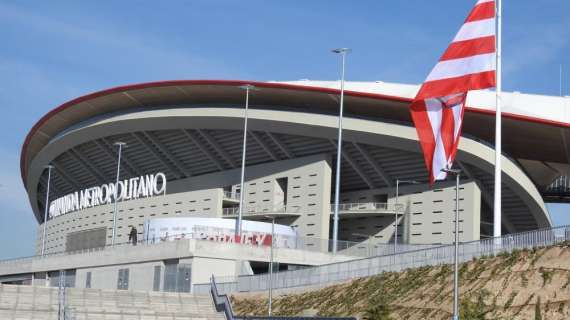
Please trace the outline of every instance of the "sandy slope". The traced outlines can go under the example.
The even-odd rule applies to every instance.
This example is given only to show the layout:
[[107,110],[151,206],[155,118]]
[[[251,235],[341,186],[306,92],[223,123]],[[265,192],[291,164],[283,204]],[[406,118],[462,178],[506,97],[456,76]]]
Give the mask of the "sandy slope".
[[[483,258],[462,265],[460,271],[461,319],[570,319],[570,248],[566,244],[547,248],[529,251],[520,251],[492,258]],[[315,314],[331,316],[336,315],[347,315],[373,319],[450,319],[452,307],[452,274],[450,266],[440,266],[415,269],[399,273],[386,273],[375,277],[365,278],[316,290],[294,294],[282,295],[274,298],[273,309],[275,315],[300,315]],[[267,311],[267,302],[264,295],[239,294],[232,296],[234,311],[241,315],[265,315]]]

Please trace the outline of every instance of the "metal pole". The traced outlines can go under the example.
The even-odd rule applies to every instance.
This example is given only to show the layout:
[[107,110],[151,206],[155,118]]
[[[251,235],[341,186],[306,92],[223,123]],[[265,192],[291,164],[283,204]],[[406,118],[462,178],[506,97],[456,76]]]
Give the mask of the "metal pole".
[[48,170],[48,175],[46,191],[45,209],[44,214],[44,219],[43,232],[42,239],[41,256],[44,256],[45,250],[45,242],[47,223],[48,219],[49,199],[50,186],[51,176],[51,171],[53,167],[52,165],[45,166]]
[[496,0],[497,7],[496,10],[497,41],[496,60],[496,114],[495,159],[494,203],[494,221],[493,230],[494,228],[493,236],[496,238],[502,235],[501,225],[502,217],[501,199],[502,195],[501,188],[501,178],[502,170],[501,165],[502,143],[501,104],[501,93],[502,87],[501,78],[501,31],[502,27],[501,20],[501,0]]
[[[395,214],[395,226],[394,247],[394,253],[398,252],[397,251],[398,233],[398,212],[400,207],[399,202],[399,184],[402,183],[415,184],[419,184],[419,182],[415,180],[403,180],[397,179],[396,182],[396,193]],[[405,221],[405,215],[404,213],[403,218]]]
[[65,320],[65,313],[64,315],[65,309],[65,274],[66,274],[64,270],[60,270],[59,274],[58,293],[59,302],[58,305],[58,319],[61,320]]
[[399,194],[399,179],[397,179],[396,182],[396,197],[395,216],[395,226],[394,249],[394,253],[398,252],[397,251],[397,247],[398,227],[398,214]]
[[115,243],[116,233],[116,225],[117,213],[118,191],[120,175],[120,165],[121,163],[122,147],[127,144],[123,142],[117,142],[114,144],[118,146],[118,159],[117,163],[116,180],[114,194],[114,207],[113,218],[112,239],[111,244],[113,247]]
[[245,170],[246,156],[247,134],[248,113],[249,97],[249,92],[255,87],[249,84],[239,87],[246,90],[245,110],[244,117],[244,129],[242,151],[241,176],[240,181],[240,199],[239,204],[237,224],[235,230],[235,235],[241,237],[242,229],[242,224],[243,206],[245,190],[244,180]]
[[274,243],[274,233],[275,217],[272,217],[272,225],[271,234],[272,236],[271,240],[270,255],[269,276],[269,297],[268,312],[268,316],[271,317],[272,313],[272,292],[273,270],[274,257],[273,255]]
[[455,241],[454,250],[454,289],[453,320],[459,320],[459,311],[458,298],[459,294],[458,281],[458,252],[459,230],[459,186],[460,174],[458,171],[456,174],[456,198],[455,221],[455,228],[454,243]]
[[340,48],[332,51],[332,52],[341,54],[342,60],[341,81],[340,104],[340,108],[338,122],[338,132],[337,159],[336,164],[335,187],[334,217],[333,218],[333,254],[336,254],[337,250],[338,234],[338,224],[339,216],[338,218],[339,206],[340,180],[341,161],[342,151],[342,120],[343,114],[344,92],[345,64],[346,54],[352,50],[346,48]]

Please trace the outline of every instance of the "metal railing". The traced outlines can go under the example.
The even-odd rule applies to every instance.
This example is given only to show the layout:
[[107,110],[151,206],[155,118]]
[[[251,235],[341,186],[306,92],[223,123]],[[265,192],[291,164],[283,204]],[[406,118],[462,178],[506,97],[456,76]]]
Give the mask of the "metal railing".
[[238,192],[224,191],[223,194],[224,199],[228,199],[235,200],[239,201],[240,199],[240,193]]
[[214,275],[212,275],[210,279],[210,292],[217,312],[224,312],[225,316],[227,320],[234,320],[234,314],[232,308],[231,303],[227,295],[224,294],[220,295],[218,291]]
[[218,312],[223,312],[227,320],[272,320],[310,320],[357,320],[353,317],[303,317],[281,316],[238,316],[234,315],[233,309],[230,300],[226,294],[219,294],[216,281],[214,275],[210,279],[210,291],[215,307]]
[[547,191],[569,191],[570,189],[570,180],[568,176],[561,176],[557,178],[548,186],[546,188]]
[[[367,203],[339,203],[339,212],[378,212],[389,213],[404,212],[404,204],[399,204],[379,203],[369,202]],[[278,206],[258,205],[260,206],[252,206],[244,207],[243,213],[249,215],[259,215],[275,213],[292,213],[296,214],[301,212],[301,208],[298,206],[276,205]],[[239,211],[239,207],[223,208],[222,216],[233,216],[237,215]],[[330,211],[334,212],[334,204],[330,204]]]
[[[453,263],[454,245],[443,245],[435,247],[380,256],[352,260],[296,270],[276,272],[273,277],[272,289],[323,285],[363,277],[371,276],[390,271],[400,271],[410,268],[448,264]],[[530,249],[552,245],[570,240],[570,226],[557,227],[507,235],[501,237],[461,243],[459,245],[459,262],[464,262],[485,256],[494,256],[500,253],[509,253],[515,250]],[[225,283],[224,289],[242,292],[267,290],[269,282],[267,273],[259,275],[241,276],[237,278],[235,283]],[[200,285],[194,285],[199,290]]]
[[[275,213],[287,213],[296,214],[300,213],[300,206],[288,206],[284,205],[270,206],[266,206],[260,205],[262,206],[254,206],[244,207],[243,212],[244,215],[265,215]],[[233,216],[238,215],[239,211],[239,207],[232,207],[228,208],[223,208],[222,215],[225,216]]]
[[[377,203],[374,202],[366,202],[362,203],[339,203],[339,212],[380,212],[395,213],[396,211],[403,212],[404,205],[402,204]],[[334,204],[330,204],[330,211],[333,212],[334,210]]]

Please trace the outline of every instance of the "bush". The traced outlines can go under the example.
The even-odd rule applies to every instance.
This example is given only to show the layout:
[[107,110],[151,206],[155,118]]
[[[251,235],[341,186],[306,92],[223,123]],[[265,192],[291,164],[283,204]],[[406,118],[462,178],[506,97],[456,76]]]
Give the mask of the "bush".
[[476,297],[476,301],[474,302],[468,297],[461,300],[460,305],[460,312],[459,319],[466,320],[482,320],[486,319],[485,315],[492,311],[493,311],[493,306],[488,305],[484,302],[491,294],[486,290],[478,290],[472,294]]
[[377,298],[379,299],[374,299],[370,301],[368,307],[365,311],[363,317],[364,320],[392,320],[392,317],[390,315],[391,312],[389,307],[385,300],[381,298]]

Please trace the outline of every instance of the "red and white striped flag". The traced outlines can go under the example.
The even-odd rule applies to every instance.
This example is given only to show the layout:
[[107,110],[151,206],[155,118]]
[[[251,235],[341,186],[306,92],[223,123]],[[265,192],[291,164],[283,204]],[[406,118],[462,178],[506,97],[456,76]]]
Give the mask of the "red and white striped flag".
[[429,176],[430,183],[446,178],[446,173],[441,170],[452,166],[456,153],[461,133],[465,102],[468,91],[494,87],[496,82],[495,72],[496,68],[495,17],[495,0],[479,0],[465,21],[463,25],[439,61],[430,73],[418,92],[411,106],[411,113],[419,138]]

